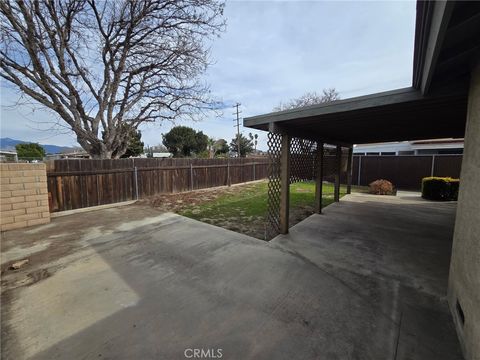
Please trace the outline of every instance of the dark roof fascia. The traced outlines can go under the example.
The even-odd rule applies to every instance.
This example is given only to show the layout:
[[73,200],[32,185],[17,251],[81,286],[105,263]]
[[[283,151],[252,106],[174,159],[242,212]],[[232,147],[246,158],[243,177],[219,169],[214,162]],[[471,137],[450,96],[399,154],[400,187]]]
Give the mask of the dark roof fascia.
[[424,62],[426,45],[425,44],[428,37],[431,18],[431,13],[434,6],[428,1],[419,0],[416,4],[416,11],[415,34],[414,45],[413,68],[412,86],[417,89],[420,89],[422,71]]
[[381,106],[389,105],[406,102],[421,100],[423,97],[420,91],[411,87],[383,92],[321,104],[309,106],[291,110],[288,110],[250,117],[244,119],[244,127],[260,128],[264,130],[268,129],[268,123],[272,123],[315,116],[365,109]]
[[438,59],[455,5],[455,1],[417,1],[417,8],[415,37],[414,54],[413,79],[412,82],[414,88],[421,90],[422,94],[428,94],[430,90],[430,86],[434,75]]

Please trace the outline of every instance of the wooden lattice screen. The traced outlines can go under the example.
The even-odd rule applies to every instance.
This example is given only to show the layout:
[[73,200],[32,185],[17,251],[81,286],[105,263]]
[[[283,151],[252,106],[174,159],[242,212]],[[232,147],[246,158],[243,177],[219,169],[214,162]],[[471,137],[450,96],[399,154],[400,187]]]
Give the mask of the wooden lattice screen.
[[291,139],[290,146],[290,167],[289,182],[291,183],[307,181],[313,180],[315,175],[316,161],[317,142],[295,137]]
[[[315,141],[295,137],[291,137],[289,145],[289,156],[290,170],[288,176],[289,184],[306,181],[311,181],[316,179],[316,172],[322,165],[322,180],[334,181],[335,175],[342,172],[346,172],[346,164],[348,156],[348,148],[343,148],[339,160],[336,155],[336,146],[325,145],[323,149],[323,163],[319,165],[320,158],[317,153],[317,148],[321,144]],[[268,181],[268,209],[265,230],[265,239],[270,239],[280,233],[281,222],[280,220],[282,187],[281,184],[281,168],[282,134],[268,132],[268,154],[269,158]]]
[[266,223],[265,239],[269,239],[280,233],[280,204],[281,186],[280,177],[281,163],[280,159],[281,153],[281,147],[282,135],[276,133],[268,132],[268,155],[269,159],[268,178],[268,209]]

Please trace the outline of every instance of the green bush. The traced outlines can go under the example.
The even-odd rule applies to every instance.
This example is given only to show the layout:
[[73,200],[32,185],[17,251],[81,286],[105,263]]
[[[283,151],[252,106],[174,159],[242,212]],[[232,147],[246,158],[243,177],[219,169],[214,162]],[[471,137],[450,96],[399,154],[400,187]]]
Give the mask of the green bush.
[[459,183],[459,179],[457,179],[446,177],[427,177],[422,179],[422,197],[429,200],[437,200],[442,201],[457,200],[458,196]]

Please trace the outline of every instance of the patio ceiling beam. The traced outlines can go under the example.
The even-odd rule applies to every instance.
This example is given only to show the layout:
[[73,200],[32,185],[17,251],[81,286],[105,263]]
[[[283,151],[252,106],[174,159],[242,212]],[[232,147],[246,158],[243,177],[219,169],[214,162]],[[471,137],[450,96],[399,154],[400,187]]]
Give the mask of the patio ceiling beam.
[[333,139],[327,138],[321,135],[314,131],[306,131],[299,129],[293,128],[292,126],[288,126],[282,125],[274,122],[270,122],[268,127],[268,131],[271,132],[281,134],[287,134],[291,136],[313,141],[346,147],[351,147],[353,144]]

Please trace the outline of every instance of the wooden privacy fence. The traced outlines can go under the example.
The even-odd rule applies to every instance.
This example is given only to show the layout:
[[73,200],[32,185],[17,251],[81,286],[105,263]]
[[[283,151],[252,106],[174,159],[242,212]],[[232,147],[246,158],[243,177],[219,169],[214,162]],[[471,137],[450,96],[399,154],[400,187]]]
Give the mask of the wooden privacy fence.
[[54,212],[94,206],[115,203],[130,200],[139,199],[158,194],[180,192],[234,184],[267,178],[268,164],[267,159],[252,159],[248,158],[234,159],[149,159],[96,160],[82,159],[55,160],[47,162],[47,180],[49,195],[50,210]]
[[[462,160],[462,155],[422,155],[378,156],[366,155],[364,156],[354,156],[352,170],[352,183],[358,185],[367,185],[373,181],[379,179],[385,179],[391,181],[398,189],[415,190],[420,190],[422,178],[430,176],[448,177],[459,178]],[[346,178],[343,176],[342,182],[346,182]]]
[[[50,210],[54,212],[114,203],[143,198],[157,194],[181,192],[240,183],[267,178],[269,160],[244,158],[237,159],[144,159],[95,160],[83,159],[54,160],[47,162],[47,176]],[[352,184],[367,185],[376,179],[387,179],[400,189],[419,190],[421,186],[421,178],[428,176],[448,176],[458,178],[460,174],[462,155],[380,156],[354,156],[352,170]],[[333,181],[333,172],[328,170],[334,166],[333,157],[325,155],[324,181]],[[342,171],[341,182],[346,184],[346,172]]]

